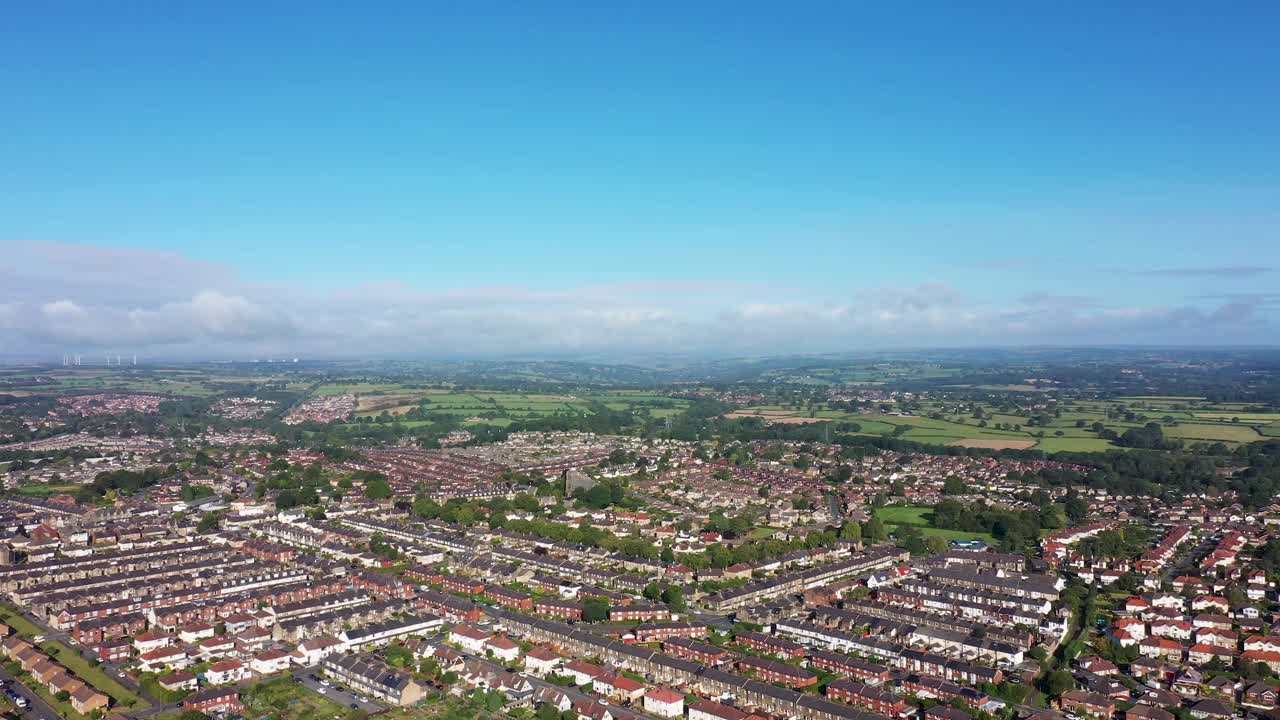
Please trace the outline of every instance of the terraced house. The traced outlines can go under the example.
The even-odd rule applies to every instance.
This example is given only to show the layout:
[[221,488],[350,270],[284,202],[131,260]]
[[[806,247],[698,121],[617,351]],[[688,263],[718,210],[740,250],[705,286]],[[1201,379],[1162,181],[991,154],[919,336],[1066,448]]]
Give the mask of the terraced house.
[[425,696],[426,688],[415,681],[408,672],[394,668],[372,655],[331,655],[325,658],[321,665],[322,671],[345,685],[376,699],[397,706],[413,705]]

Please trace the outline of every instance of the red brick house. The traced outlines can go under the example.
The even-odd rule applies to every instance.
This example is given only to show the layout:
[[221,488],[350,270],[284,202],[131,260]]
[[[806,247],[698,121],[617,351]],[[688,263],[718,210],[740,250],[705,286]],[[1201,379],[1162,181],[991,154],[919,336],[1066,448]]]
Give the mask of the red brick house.
[[758,651],[787,658],[796,658],[805,656],[805,649],[797,643],[769,635],[755,632],[740,632],[735,635],[734,642]]
[[810,666],[829,672],[847,676],[868,684],[880,684],[886,682],[890,679],[890,671],[888,667],[856,657],[839,653],[815,650],[811,652],[808,662]]
[[108,640],[97,646],[94,650],[100,662],[119,662],[127,659],[131,656],[133,647],[131,642],[126,638],[116,638],[118,639]]
[[478,595],[485,592],[486,584],[483,582],[474,578],[450,575],[443,578],[442,584],[445,589],[453,593],[471,595]]
[[544,615],[548,615],[562,619],[568,619],[581,620],[583,616],[584,606],[581,602],[563,600],[548,599],[535,601],[535,612]]
[[485,598],[504,607],[525,611],[533,611],[534,603],[532,597],[528,594],[508,589],[497,585],[486,587],[484,594]]
[[629,605],[609,608],[609,621],[640,621],[669,620],[671,616],[670,610],[664,605],[648,603],[636,603]]
[[910,706],[904,698],[886,690],[849,679],[843,678],[826,685],[825,692],[828,697],[892,718],[900,716],[907,712]]
[[736,665],[739,671],[752,674],[758,679],[767,683],[780,683],[785,686],[793,689],[805,687],[816,684],[819,676],[810,671],[783,663],[755,657],[744,657],[737,660]]
[[1115,714],[1115,700],[1101,694],[1080,690],[1072,690],[1063,695],[1059,701],[1061,709],[1065,712],[1073,712],[1095,718],[1100,718],[1108,720]]
[[701,624],[682,622],[667,622],[663,623],[648,623],[637,626],[634,630],[636,641],[641,643],[656,642],[678,637],[689,638],[704,638],[707,634],[707,627]]
[[713,667],[728,661],[730,657],[729,651],[714,645],[680,637],[663,641],[662,649],[665,654],[693,661],[709,667]]
[[216,712],[243,712],[243,707],[240,702],[238,690],[231,688],[216,688],[199,692],[186,698],[181,705],[184,711],[196,711],[208,714]]

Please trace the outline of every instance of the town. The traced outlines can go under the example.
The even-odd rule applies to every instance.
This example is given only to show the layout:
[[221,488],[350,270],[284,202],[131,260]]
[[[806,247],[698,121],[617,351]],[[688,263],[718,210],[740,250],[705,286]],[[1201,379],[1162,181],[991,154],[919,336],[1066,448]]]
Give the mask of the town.
[[[389,426],[381,397],[334,391],[290,401],[268,391],[205,402],[203,415],[162,396],[120,393],[23,400],[9,408],[22,424],[6,446],[0,558],[3,703],[40,718],[425,717],[454,712],[527,719],[852,720],[1160,720],[1280,716],[1280,642],[1272,641],[1280,552],[1280,507],[1257,480],[1273,468],[1266,452],[1200,467],[1203,489],[1178,492],[1172,475],[1159,493],[1126,468],[1123,482],[1090,456],[862,444],[847,426],[732,416],[743,406],[769,403],[770,389],[752,392],[678,391],[691,414],[712,405],[728,418],[719,437],[685,440],[673,422],[665,432],[509,428],[499,434],[470,407],[446,420],[414,409],[430,436],[339,443],[344,427]],[[77,409],[58,424],[34,424],[66,408]],[[421,396],[424,408],[448,403],[438,391]],[[659,404],[660,398],[630,395],[629,402]],[[417,406],[402,392],[398,412]],[[522,419],[527,428],[560,420]]]

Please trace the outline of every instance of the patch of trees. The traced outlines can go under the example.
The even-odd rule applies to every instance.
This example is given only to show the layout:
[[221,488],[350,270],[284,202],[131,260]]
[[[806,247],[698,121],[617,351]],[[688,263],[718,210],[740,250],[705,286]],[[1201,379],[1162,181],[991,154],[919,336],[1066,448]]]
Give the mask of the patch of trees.
[[573,498],[587,507],[595,509],[603,509],[614,506],[632,510],[640,506],[636,499],[627,496],[625,483],[617,479],[609,479],[600,481],[589,489],[577,488],[573,494]]
[[1100,453],[1058,453],[1054,458],[1063,462],[1093,466],[1085,472],[1049,468],[1021,477],[1023,481],[1054,486],[1079,485],[1104,489],[1113,494],[1146,495],[1174,499],[1189,493],[1235,491],[1246,508],[1257,508],[1269,505],[1280,491],[1280,439],[1250,443],[1234,451],[1233,455],[1201,455],[1137,450]]
[[108,492],[113,490],[120,495],[132,495],[144,488],[157,485],[161,480],[177,472],[175,467],[166,468],[158,466],[152,466],[140,471],[129,470],[125,469],[99,473],[89,487],[97,496],[105,496]]
[[1031,510],[1019,511],[976,505],[965,505],[957,500],[944,500],[934,507],[931,516],[932,525],[938,528],[990,534],[1001,542],[1002,547],[1011,550],[1021,550],[1037,542],[1042,525],[1040,512]]
[[1118,445],[1131,448],[1159,450],[1175,450],[1181,448],[1182,444],[1179,440],[1168,439],[1164,437],[1162,426],[1156,422],[1150,422],[1141,427],[1129,428],[1115,440]]
[[194,485],[187,482],[183,482],[180,491],[180,498],[185,501],[191,501],[212,496],[215,492],[210,486],[198,484]]

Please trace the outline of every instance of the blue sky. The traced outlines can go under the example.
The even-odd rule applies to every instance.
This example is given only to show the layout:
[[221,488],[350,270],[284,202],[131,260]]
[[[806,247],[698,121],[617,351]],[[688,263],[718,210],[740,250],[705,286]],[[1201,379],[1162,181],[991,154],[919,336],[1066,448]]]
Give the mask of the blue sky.
[[14,261],[0,267],[0,342],[22,348],[141,346],[159,351],[340,353],[354,335],[373,351],[558,352],[590,349],[821,350],[910,345],[1146,342],[1274,342],[1280,222],[1280,50],[1274,40],[1280,9],[1266,4],[1081,3],[1057,8],[1007,3],[652,3],[621,8],[599,3],[366,3],[339,10],[303,3],[70,3],[13,7],[0,28],[0,249]]

